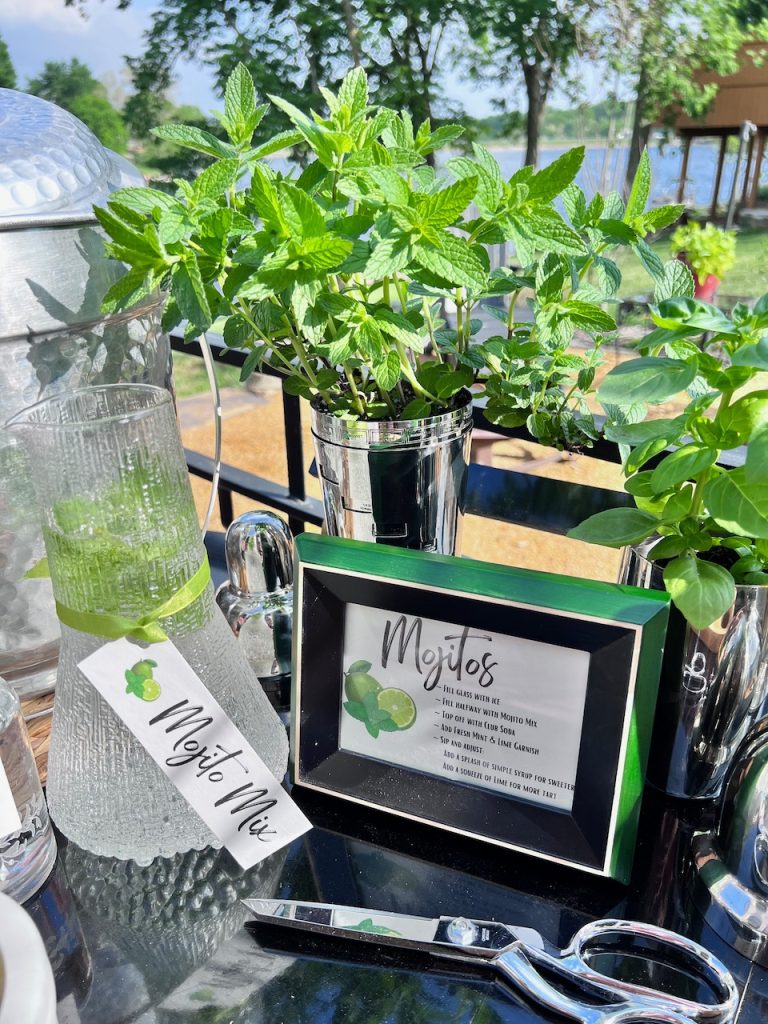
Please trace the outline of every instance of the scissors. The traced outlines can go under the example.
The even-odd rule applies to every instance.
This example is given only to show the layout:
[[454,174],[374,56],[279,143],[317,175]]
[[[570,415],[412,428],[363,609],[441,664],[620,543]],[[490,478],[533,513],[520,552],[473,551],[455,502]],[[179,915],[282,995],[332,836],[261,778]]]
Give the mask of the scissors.
[[[733,978],[724,965],[705,948],[677,933],[642,923],[619,920],[603,920],[587,924],[578,931],[567,948],[561,951],[545,943],[541,935],[533,929],[462,917],[427,918],[332,904],[251,898],[243,901],[259,923],[285,926],[343,939],[357,939],[385,946],[417,950],[461,962],[479,963],[496,971],[538,1005],[581,1024],[725,1024],[734,1018],[740,997]],[[700,1003],[627,980],[611,977],[590,966],[590,957],[618,952],[644,957],[654,963],[679,968],[708,983],[717,1002]],[[574,985],[592,999],[609,1000],[600,1005],[575,999],[546,981],[539,968]]]

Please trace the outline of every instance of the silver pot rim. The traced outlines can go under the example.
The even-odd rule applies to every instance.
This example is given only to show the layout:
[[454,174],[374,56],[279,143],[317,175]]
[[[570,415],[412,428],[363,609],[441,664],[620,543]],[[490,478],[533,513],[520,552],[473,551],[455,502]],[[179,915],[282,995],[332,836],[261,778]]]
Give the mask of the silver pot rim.
[[312,434],[322,442],[350,448],[369,449],[395,448],[403,450],[438,446],[449,442],[467,433],[472,427],[473,396],[466,388],[462,394],[461,404],[456,408],[421,419],[405,420],[344,420],[326,411],[317,408],[314,399],[310,401]]
[[[627,545],[624,550],[632,550],[637,558],[651,568],[663,573],[663,567],[658,563],[651,560],[646,557],[646,553],[654,543],[661,539],[659,535],[655,535],[636,545]],[[768,584],[747,584],[735,582],[737,590],[745,593],[751,591],[759,592],[764,591],[768,588]]]

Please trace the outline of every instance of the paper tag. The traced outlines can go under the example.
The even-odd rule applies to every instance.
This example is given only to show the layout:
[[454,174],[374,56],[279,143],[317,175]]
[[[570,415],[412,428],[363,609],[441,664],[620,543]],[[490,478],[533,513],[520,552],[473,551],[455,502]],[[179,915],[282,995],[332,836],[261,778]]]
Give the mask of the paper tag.
[[170,640],[143,649],[125,638],[108,643],[79,664],[79,668],[124,722],[169,779],[242,867],[247,869],[309,830],[311,825]]
[[2,761],[0,759],[0,838],[4,838],[21,830],[21,821],[13,795]]

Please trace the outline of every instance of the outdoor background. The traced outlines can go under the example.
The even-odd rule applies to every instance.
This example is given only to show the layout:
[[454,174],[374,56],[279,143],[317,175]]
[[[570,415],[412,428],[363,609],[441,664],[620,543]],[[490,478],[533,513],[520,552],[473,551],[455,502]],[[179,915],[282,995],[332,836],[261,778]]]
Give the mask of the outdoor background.
[[[649,147],[653,172],[652,203],[675,201],[682,154],[673,129],[678,115],[705,116],[717,87],[697,85],[695,73],[703,68],[725,76],[737,72],[743,43],[768,40],[768,0],[373,0],[0,0],[0,86],[28,91],[61,105],[83,120],[107,146],[129,156],[158,187],[173,188],[173,180],[197,174],[206,158],[152,138],[151,127],[170,120],[194,123],[217,135],[222,130],[211,114],[220,104],[222,82],[238,60],[247,63],[262,97],[278,92],[304,110],[323,108],[322,87],[335,88],[349,67],[362,64],[370,76],[374,101],[409,110],[416,122],[462,122],[465,141],[480,140],[494,153],[507,177],[525,162],[544,166],[572,145],[585,144],[588,152],[578,181],[586,193],[624,189],[644,146]],[[260,378],[242,386],[237,371],[225,368],[219,374],[225,393],[224,461],[285,483],[281,402],[273,382]],[[463,551],[471,556],[587,576],[615,579],[616,553],[495,523],[468,520]],[[724,279],[717,299],[725,305],[768,291],[768,177],[759,184],[757,209],[738,229],[735,264]],[[495,465],[622,489],[618,468],[512,441],[499,441],[487,455]],[[176,358],[176,381],[185,444],[202,451],[212,451],[210,407],[200,360]],[[683,197],[693,218],[707,220],[718,151],[716,139],[693,143]],[[621,298],[643,300],[647,285],[641,270],[624,266]],[[736,140],[731,139],[724,167],[720,196],[728,198],[734,173]],[[285,126],[278,111],[266,116],[259,130],[265,137]],[[651,243],[666,259],[671,255],[668,232]],[[755,61],[768,61],[768,44],[757,49]],[[627,330],[638,330],[638,318],[629,317]],[[202,506],[205,487],[195,485]]]

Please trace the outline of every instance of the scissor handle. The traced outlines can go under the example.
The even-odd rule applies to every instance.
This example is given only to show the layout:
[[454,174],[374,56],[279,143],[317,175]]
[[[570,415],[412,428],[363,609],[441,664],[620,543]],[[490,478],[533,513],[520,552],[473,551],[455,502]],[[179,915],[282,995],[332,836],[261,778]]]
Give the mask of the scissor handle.
[[[701,945],[677,933],[645,923],[620,920],[602,920],[587,924],[577,932],[568,948],[563,951],[559,962],[561,966],[602,989],[632,997],[640,1001],[665,1006],[691,1020],[705,1024],[723,1024],[733,1019],[738,1008],[739,993],[732,975],[721,961]],[[719,1001],[715,1003],[703,1003],[668,994],[660,990],[604,975],[590,967],[586,957],[587,948],[604,940],[611,933],[637,940],[644,940],[672,951],[671,966],[680,959],[708,982]]]
[[[652,1006],[646,998],[642,1004],[632,1003],[630,998],[616,992],[621,1002],[602,1006],[589,1005],[576,1000],[555,988],[542,976],[526,954],[531,951],[515,943],[493,959],[493,965],[519,990],[539,1006],[582,1024],[671,1024],[693,1024],[691,1019],[662,1004]],[[536,957],[556,969],[560,963],[558,959],[536,951]],[[600,984],[601,991],[605,989],[605,984]]]

